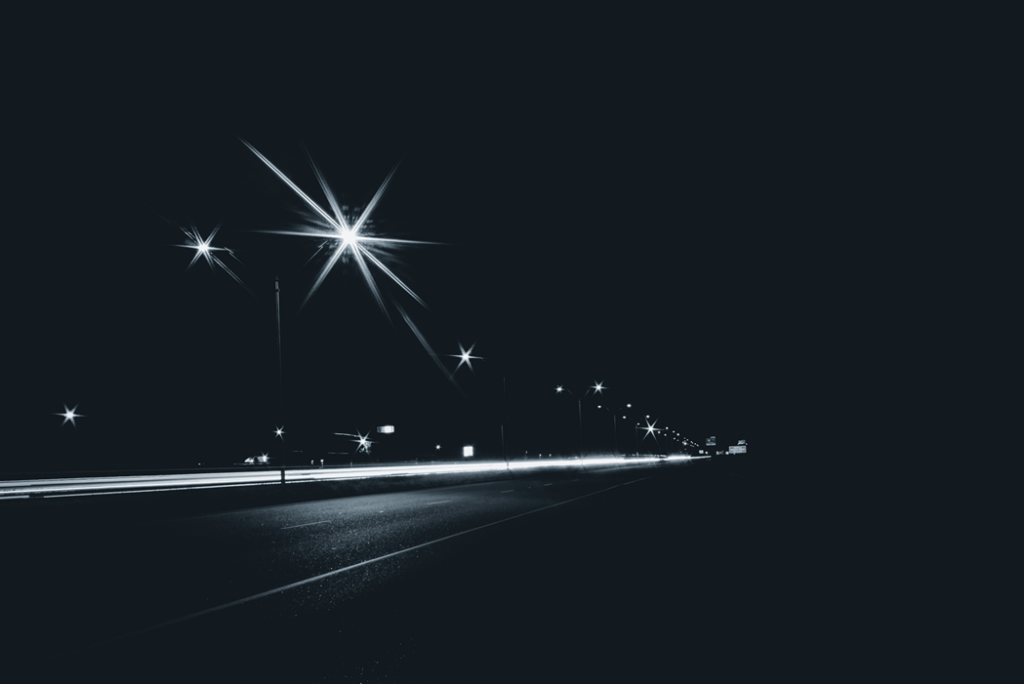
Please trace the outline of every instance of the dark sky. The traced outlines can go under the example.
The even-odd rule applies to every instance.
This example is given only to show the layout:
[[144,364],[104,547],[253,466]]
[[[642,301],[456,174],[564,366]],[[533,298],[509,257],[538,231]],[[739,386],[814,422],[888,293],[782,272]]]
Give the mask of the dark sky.
[[[309,42],[264,17],[259,32],[225,21],[116,35],[112,30],[78,31],[69,22],[34,51],[34,68],[16,76],[6,99],[16,111],[6,139],[14,181],[7,184],[7,281],[15,354],[8,385],[16,436],[1,465],[10,470],[237,461],[270,448],[277,413],[272,277],[281,276],[288,445],[309,454],[351,447],[330,433],[362,431],[393,422],[412,451],[471,442],[495,450],[505,377],[509,451],[573,449],[577,405],[553,392],[558,383],[576,392],[602,380],[612,391],[583,405],[587,449],[611,445],[611,420],[595,404],[637,405],[619,441],[625,447],[640,412],[697,439],[712,434],[755,440],[763,429],[767,379],[779,378],[814,340],[792,334],[816,309],[796,252],[815,242],[814,224],[839,214],[822,161],[850,140],[835,113],[842,105],[819,95],[822,75],[783,42],[718,33],[695,43],[693,26],[679,33],[649,18],[614,44],[561,22],[519,38],[477,35],[460,49],[448,41],[391,37],[375,54],[325,47],[321,28]],[[250,141],[326,208],[303,145],[345,203],[365,205],[394,164],[402,162],[374,215],[379,235],[445,243],[404,248],[386,261],[427,303],[426,310],[375,270],[392,318],[385,318],[352,263],[339,263],[302,311],[298,309],[324,257],[304,265],[319,244],[314,240],[259,232],[290,226],[303,205],[242,143]],[[215,245],[232,247],[242,262],[228,262],[256,296],[201,262],[185,272],[191,255],[177,226],[191,222],[205,234],[222,221]],[[404,308],[439,355],[476,343],[474,373],[460,368],[453,387],[407,328],[393,303]],[[56,415],[66,401],[85,415],[74,430]]]

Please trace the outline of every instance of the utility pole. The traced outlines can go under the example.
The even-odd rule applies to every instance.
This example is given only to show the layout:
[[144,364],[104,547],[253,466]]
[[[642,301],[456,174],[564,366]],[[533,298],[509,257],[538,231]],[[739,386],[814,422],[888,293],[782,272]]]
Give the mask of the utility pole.
[[579,456],[582,460],[583,435],[582,426],[582,408],[581,399],[578,399],[579,423]]
[[[278,374],[279,404],[279,414],[280,424],[283,429],[284,423],[284,402],[283,379],[282,350],[281,327],[280,300],[280,291],[279,276],[275,276],[275,298]],[[281,437],[281,483],[285,484],[286,450],[283,437]]]

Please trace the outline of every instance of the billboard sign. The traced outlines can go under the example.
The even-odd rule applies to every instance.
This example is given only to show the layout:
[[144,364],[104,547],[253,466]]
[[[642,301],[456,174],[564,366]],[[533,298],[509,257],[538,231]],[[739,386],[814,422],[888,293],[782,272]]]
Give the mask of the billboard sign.
[[386,425],[377,427],[377,433],[390,434],[395,432],[395,427],[392,425]]

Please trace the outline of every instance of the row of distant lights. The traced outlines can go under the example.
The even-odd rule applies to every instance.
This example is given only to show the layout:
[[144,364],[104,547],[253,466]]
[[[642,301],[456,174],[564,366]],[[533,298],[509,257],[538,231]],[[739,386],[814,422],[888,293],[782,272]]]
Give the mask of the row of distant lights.
[[[75,419],[86,417],[82,414],[76,414],[78,405],[69,410],[65,402],[64,407],[64,412],[54,414],[64,418],[62,426],[70,421],[73,427],[76,427]],[[461,353],[458,355],[451,355],[461,359],[456,371],[465,363],[472,369],[471,359],[476,359],[480,360],[482,357],[470,356],[475,344],[471,346],[469,350],[465,350],[460,343],[460,349]],[[645,437],[663,429],[655,427],[657,420],[653,424],[649,422],[649,414],[646,418],[648,423],[645,429]],[[361,448],[368,450],[372,442],[362,435],[358,435],[358,442]],[[601,394],[606,387],[600,382],[595,381],[595,384],[587,388],[593,390],[595,394]],[[273,434],[283,441],[284,439],[285,430],[281,426],[274,429]],[[567,390],[560,385],[555,388],[557,394]],[[683,437],[683,440],[695,446],[693,442]],[[626,404],[625,408],[631,408],[633,404]],[[434,449],[440,450],[441,446],[439,443]],[[265,459],[268,455],[262,454],[260,458]],[[678,432],[673,431],[673,434],[678,435]],[[599,404],[598,408],[602,408]],[[626,419],[625,415],[622,419]]]

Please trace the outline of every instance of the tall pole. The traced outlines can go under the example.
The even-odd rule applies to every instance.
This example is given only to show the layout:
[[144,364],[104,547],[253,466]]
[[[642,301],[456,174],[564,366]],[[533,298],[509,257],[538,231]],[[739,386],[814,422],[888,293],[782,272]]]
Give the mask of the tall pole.
[[506,462],[507,470],[509,466],[508,458],[506,454],[504,432],[504,424],[506,416],[506,376],[503,370],[503,392],[502,409],[501,432],[501,443],[502,455]]
[[614,445],[614,452],[616,456],[618,454],[617,435],[617,415],[613,413],[613,423]]
[[581,399],[578,399],[579,419],[579,455],[582,460],[583,431],[582,433],[582,408]]
[[[280,293],[279,276],[275,276],[275,297],[276,319],[277,347],[279,403],[279,414],[280,424],[283,429],[284,421],[284,403],[283,380],[282,351],[281,326],[280,301]],[[286,450],[282,436],[281,449],[281,475],[282,485],[285,482]]]

